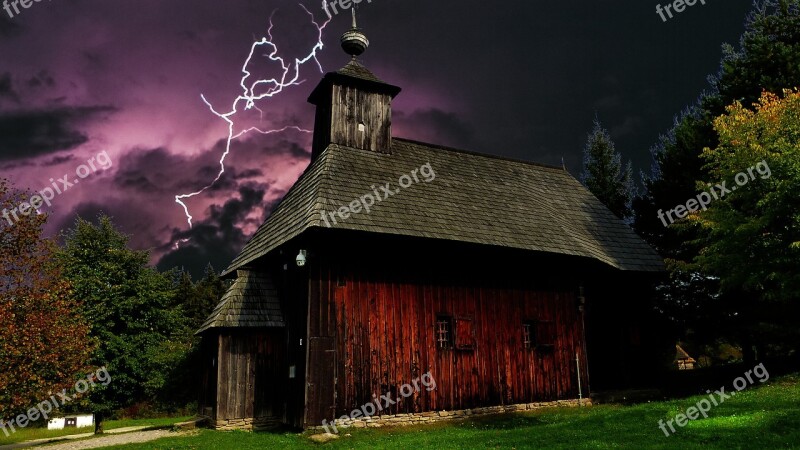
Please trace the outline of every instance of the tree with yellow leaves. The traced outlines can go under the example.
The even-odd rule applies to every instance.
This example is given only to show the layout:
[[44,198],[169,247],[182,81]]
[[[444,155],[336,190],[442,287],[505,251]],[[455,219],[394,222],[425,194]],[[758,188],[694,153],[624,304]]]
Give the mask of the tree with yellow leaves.
[[[0,221],[0,420],[8,420],[62,389],[71,390],[77,377],[90,371],[89,357],[94,345],[89,336],[89,325],[80,313],[78,303],[71,299],[71,285],[62,275],[54,257],[55,243],[41,235],[47,216],[34,213],[22,216],[18,222]],[[12,188],[8,181],[0,179],[0,209],[10,210],[28,200],[28,195]]]
[[727,180],[730,192],[716,201],[706,210],[694,214],[688,219],[708,232],[700,242],[702,250],[694,262],[703,270],[719,277],[723,294],[729,297],[735,314],[756,342],[796,342],[800,291],[800,90],[783,91],[783,97],[765,92],[752,110],[737,102],[727,108],[727,113],[717,118],[714,124],[720,139],[719,145],[713,149],[706,148],[702,154],[710,178],[700,183],[700,189]]

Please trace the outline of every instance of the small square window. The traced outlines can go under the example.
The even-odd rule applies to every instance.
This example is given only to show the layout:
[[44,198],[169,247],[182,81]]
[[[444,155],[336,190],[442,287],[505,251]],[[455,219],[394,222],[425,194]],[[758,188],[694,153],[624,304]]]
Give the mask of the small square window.
[[534,337],[536,350],[550,352],[554,350],[556,339],[556,332],[555,323],[552,321],[539,321],[535,323],[535,333]]
[[437,316],[435,334],[437,343],[437,347],[441,349],[448,349],[452,348],[452,317],[446,316]]
[[522,344],[525,349],[548,350],[553,349],[556,339],[555,324],[551,321],[530,320],[522,322]]

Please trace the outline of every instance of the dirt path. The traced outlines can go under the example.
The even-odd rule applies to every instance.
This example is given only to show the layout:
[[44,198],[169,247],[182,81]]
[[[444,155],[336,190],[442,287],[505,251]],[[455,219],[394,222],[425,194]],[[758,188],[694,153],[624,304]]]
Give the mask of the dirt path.
[[137,443],[146,442],[166,437],[173,437],[186,435],[190,432],[175,432],[167,430],[152,430],[148,431],[142,431],[110,435],[106,435],[102,437],[72,442],[66,442],[40,447],[49,450],[78,450],[99,448],[130,443]]

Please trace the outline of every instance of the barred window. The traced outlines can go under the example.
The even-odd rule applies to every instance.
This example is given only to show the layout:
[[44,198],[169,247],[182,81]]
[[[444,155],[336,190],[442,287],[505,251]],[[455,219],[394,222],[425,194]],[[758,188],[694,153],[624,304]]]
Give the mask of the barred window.
[[533,333],[533,324],[530,322],[526,322],[522,324],[523,332],[523,345],[525,349],[531,349],[533,346],[532,331]]
[[437,347],[441,349],[450,349],[452,346],[452,335],[451,328],[452,318],[447,316],[439,316],[437,317],[435,334],[437,342]]

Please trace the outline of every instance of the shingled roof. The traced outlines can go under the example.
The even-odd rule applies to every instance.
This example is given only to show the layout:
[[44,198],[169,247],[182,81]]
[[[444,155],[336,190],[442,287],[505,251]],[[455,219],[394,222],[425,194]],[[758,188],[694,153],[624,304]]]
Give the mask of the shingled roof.
[[385,84],[384,82],[375,75],[355,58],[352,59],[341,69],[336,72],[337,74],[354,78],[357,78],[362,80]]
[[398,178],[429,162],[437,177],[427,184],[423,180],[376,204],[370,213],[362,212],[339,222],[331,228],[465,242],[592,258],[621,270],[650,272],[663,270],[662,258],[627,225],[615,216],[569,173],[560,168],[455,150],[408,140],[394,138],[390,155],[331,144],[315,159],[226,271],[228,273],[256,260],[312,227],[326,227],[321,216],[323,211],[333,212],[388,182],[398,190]]
[[280,307],[277,292],[271,279],[262,273],[246,270],[238,270],[236,280],[223,296],[220,302],[195,334],[199,334],[211,328],[250,327],[284,327],[285,323]]
[[318,104],[318,100],[328,90],[330,85],[344,82],[348,84],[358,86],[362,89],[369,91],[384,91],[393,97],[397,95],[401,90],[401,88],[384,82],[375,75],[355,58],[353,58],[341,69],[335,72],[330,72],[326,74],[316,88],[312,92],[309,97],[309,101],[314,104]]

